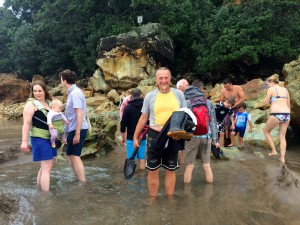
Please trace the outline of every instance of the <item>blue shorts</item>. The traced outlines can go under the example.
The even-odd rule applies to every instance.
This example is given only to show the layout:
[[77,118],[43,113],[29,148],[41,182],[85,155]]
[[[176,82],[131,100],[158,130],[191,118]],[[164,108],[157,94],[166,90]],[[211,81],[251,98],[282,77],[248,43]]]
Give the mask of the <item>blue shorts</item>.
[[30,140],[32,147],[32,153],[33,161],[37,161],[50,160],[57,156],[57,149],[51,147],[51,143],[49,139],[47,139],[36,137],[31,137]]
[[80,132],[80,140],[78,144],[73,145],[73,139],[75,135],[75,130],[68,133],[67,135],[67,139],[66,154],[67,155],[81,156],[81,154],[83,147],[85,139],[87,135],[88,129],[82,129]]
[[234,129],[235,134],[239,133],[239,137],[243,138],[245,133],[246,127],[235,127],[235,131]]
[[[141,140],[139,149],[138,150],[137,154],[135,158],[136,159],[145,160],[146,144],[146,140]],[[127,158],[130,158],[134,150],[133,144],[133,140],[126,140],[126,146]]]

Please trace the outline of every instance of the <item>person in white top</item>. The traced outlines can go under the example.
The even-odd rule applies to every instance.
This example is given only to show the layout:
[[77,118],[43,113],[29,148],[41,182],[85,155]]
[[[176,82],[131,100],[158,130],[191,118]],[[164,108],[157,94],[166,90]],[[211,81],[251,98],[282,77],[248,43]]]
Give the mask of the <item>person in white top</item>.
[[[51,141],[51,145],[54,149],[56,147],[55,140],[58,139],[59,134],[60,134],[62,143],[65,143],[66,145],[66,138],[64,130],[64,122],[68,124],[69,124],[69,122],[66,118],[62,112],[63,103],[58,99],[54,99],[51,103],[51,111],[50,109],[47,115],[47,123],[49,127],[49,131],[51,136],[50,141]],[[52,123],[54,122],[55,124]]]

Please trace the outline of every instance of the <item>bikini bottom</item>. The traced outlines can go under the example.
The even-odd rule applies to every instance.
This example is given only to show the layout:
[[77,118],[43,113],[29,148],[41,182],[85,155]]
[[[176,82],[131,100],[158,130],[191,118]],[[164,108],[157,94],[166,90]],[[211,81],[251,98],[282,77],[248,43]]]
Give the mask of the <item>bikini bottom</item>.
[[272,115],[278,119],[280,123],[281,123],[285,122],[290,121],[291,117],[290,118],[290,113],[273,113],[269,114]]

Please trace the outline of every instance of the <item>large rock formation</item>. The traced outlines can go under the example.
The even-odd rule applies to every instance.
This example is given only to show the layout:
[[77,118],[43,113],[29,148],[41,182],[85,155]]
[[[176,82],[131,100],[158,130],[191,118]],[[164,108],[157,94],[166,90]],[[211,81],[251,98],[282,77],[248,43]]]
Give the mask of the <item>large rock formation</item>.
[[286,78],[285,80],[286,86],[290,94],[291,102],[291,111],[292,121],[290,122],[297,124],[298,127],[300,127],[300,56],[298,59],[284,65],[283,69],[283,73]]
[[100,68],[101,71],[96,71],[90,81],[95,89],[102,91],[107,91],[108,87],[118,90],[126,90],[137,86],[138,83],[143,80],[154,76],[157,66],[164,66],[174,59],[174,46],[172,40],[159,24],[150,23],[139,27],[132,31],[127,33],[101,39],[97,49],[97,64]]
[[[266,82],[261,79],[254,79],[241,86],[246,96],[247,111],[251,114],[252,118],[253,128],[252,133],[246,132],[244,138],[245,143],[249,145],[254,146],[261,147],[265,149],[269,149],[270,148],[264,136],[263,129],[268,118],[269,114],[268,106],[265,105],[264,102],[268,88]],[[299,108],[300,102],[300,59],[284,65],[283,71],[286,77],[285,82],[280,82],[279,85],[287,88],[290,94],[291,98],[291,110],[292,116],[291,125],[299,130],[300,126],[300,106]],[[209,91],[208,95],[213,102],[216,103],[220,100],[219,99],[220,92],[224,86],[222,84],[216,84],[214,88]],[[272,137],[273,135],[275,145],[279,145],[279,127],[276,127],[271,133]],[[289,132],[287,138],[287,140],[291,136]]]
[[4,73],[0,74],[0,103],[2,103],[6,106],[11,104],[24,102],[29,96],[30,92],[30,86],[29,82],[19,79],[15,76],[11,74],[2,74]]

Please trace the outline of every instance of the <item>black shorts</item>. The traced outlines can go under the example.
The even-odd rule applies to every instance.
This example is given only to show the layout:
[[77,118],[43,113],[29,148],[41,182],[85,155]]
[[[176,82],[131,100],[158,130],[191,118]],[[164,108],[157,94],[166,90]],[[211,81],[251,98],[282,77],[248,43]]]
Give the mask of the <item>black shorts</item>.
[[224,121],[217,121],[217,123],[218,131],[221,132],[225,133],[225,125]]
[[155,170],[161,167],[161,166],[169,170],[173,171],[179,168],[178,161],[178,151],[183,147],[182,142],[182,141],[173,140],[172,138],[168,138],[168,144],[166,148],[157,150],[152,147],[153,144],[156,140],[157,135],[160,133],[152,129],[149,129],[148,133],[147,150],[147,156],[146,165],[147,169],[151,170]]

